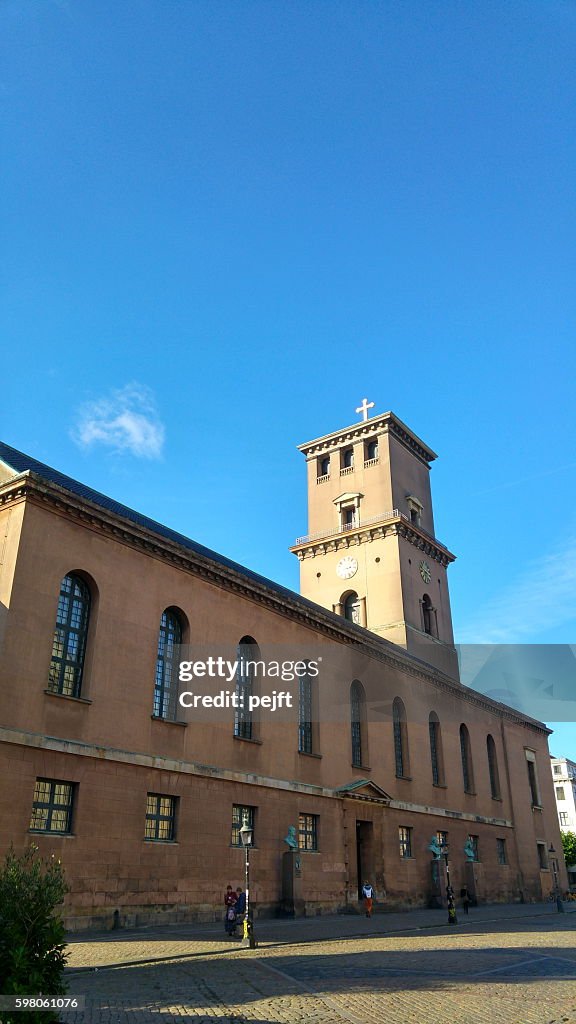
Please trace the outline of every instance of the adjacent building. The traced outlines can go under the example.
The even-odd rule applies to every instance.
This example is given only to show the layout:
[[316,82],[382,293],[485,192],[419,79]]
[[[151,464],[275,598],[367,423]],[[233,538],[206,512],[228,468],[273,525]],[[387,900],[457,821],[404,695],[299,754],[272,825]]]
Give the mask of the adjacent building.
[[559,824],[561,832],[576,832],[576,762],[566,758],[551,757],[551,766]]
[[[460,685],[453,641],[446,569],[455,556],[436,538],[428,473],[435,453],[392,413],[371,417],[301,446],[308,465],[309,531],[293,548],[301,563],[302,595],[295,594],[6,445],[0,445],[0,852],[34,843],[63,860],[71,887],[65,911],[72,928],[218,917],[226,884],[242,882],[241,823],[247,817],[254,830],[252,897],[259,913],[276,913],[282,902],[282,856],[291,827],[297,837],[302,908],[308,913],[357,909],[362,879],[371,879],[379,902],[389,907],[438,904],[445,896],[445,865],[432,850],[449,851],[451,879],[456,891],[466,884],[478,900],[539,900],[550,891],[555,871],[565,888],[565,867],[554,859],[560,841],[545,725]],[[182,683],[179,667],[184,656],[192,665],[238,662],[226,678],[205,673]],[[239,706],[195,706],[193,697],[213,699],[224,693]],[[271,710],[270,698],[288,693],[292,707]]]
[[[551,757],[551,766],[560,832],[565,833],[569,832],[576,833],[576,762],[566,758]],[[572,890],[576,890],[576,864],[568,864],[567,869],[569,885]]]

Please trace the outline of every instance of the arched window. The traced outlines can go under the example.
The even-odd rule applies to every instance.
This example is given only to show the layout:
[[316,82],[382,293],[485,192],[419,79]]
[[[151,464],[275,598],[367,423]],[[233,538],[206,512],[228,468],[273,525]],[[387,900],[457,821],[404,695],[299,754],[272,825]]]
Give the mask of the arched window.
[[345,598],[343,602],[344,612],[344,617],[348,620],[355,623],[360,624],[360,613],[359,615],[360,605],[359,599],[357,593],[352,591]]
[[465,724],[460,725],[460,746],[464,791],[470,794],[474,792],[474,784],[470,740],[469,733]]
[[422,601],[422,608],[424,632],[432,636],[437,636],[436,619],[436,613],[428,594],[424,594]]
[[354,462],[354,453],[353,448],[350,447],[343,452],[342,462],[343,468],[353,468]]
[[487,737],[487,753],[491,793],[492,798],[496,799],[500,799],[501,794],[500,789],[499,772],[498,767],[496,747],[493,737],[489,734]]
[[373,460],[378,458],[378,440],[373,440],[368,443],[366,447],[366,457],[367,461]]
[[162,613],[158,638],[153,709],[153,716],[172,721],[177,719],[179,689],[178,680],[179,653],[178,648],[182,641],[182,617],[176,608],[168,608]]
[[439,786],[444,784],[444,772],[442,743],[440,723],[436,712],[431,712],[429,719],[429,732],[431,763],[433,784]]
[[409,758],[407,736],[406,714],[405,707],[401,699],[397,697],[393,703],[393,728],[395,760],[395,773],[397,777],[402,778],[409,777]]
[[65,576],[61,583],[49,674],[48,689],[53,692],[75,697],[80,695],[81,689],[90,612],[91,597],[89,588],[82,578],[72,573]]
[[309,754],[314,752],[313,711],[313,678],[307,673],[299,678],[299,722],[298,749],[300,753],[305,753]]
[[324,476],[329,475],[330,469],[330,457],[325,457],[320,460],[319,467],[320,473],[319,471],[319,476]]
[[249,699],[257,690],[257,683],[260,652],[256,641],[250,636],[244,636],[240,641],[237,651],[238,668],[236,676],[236,694],[238,698],[238,706],[235,710],[234,721],[234,737],[242,739],[254,739],[254,728],[253,713],[249,706]]
[[350,691],[351,735],[352,765],[356,767],[362,767],[367,754],[366,747],[366,707],[364,686],[356,679],[351,685]]

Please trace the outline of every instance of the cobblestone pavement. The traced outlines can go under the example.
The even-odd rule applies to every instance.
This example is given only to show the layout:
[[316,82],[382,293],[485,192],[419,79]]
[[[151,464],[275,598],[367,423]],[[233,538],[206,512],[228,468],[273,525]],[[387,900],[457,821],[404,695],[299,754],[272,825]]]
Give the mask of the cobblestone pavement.
[[[226,952],[236,945],[225,936],[222,923],[210,924],[189,923],[96,933],[80,933],[70,938],[68,965],[73,968],[98,967],[205,954],[209,952]],[[321,939],[349,938],[364,935],[387,934],[440,927],[446,923],[447,910],[420,909],[407,912],[378,913],[368,922],[363,915],[325,915],[317,917],[293,919],[258,919],[257,928],[260,944],[316,942]],[[492,905],[475,908],[468,918],[464,915],[460,916],[460,925],[483,924],[512,919],[523,920],[550,916],[556,919],[556,908],[548,903],[534,904]],[[567,914],[576,912],[576,906],[567,905]]]
[[[392,1020],[401,1024],[477,1024],[480,1020],[495,1024],[576,1024],[576,916],[543,914],[490,921],[473,918],[455,928],[439,927],[382,933],[380,920],[365,923],[364,934],[325,937],[329,922],[323,922],[317,940],[311,928],[303,942],[300,928],[284,930],[284,939],[265,941],[256,951],[245,950],[213,934],[211,943],[168,937],[151,942],[138,935],[102,943],[108,947],[108,963],[113,962],[114,946],[121,966],[68,973],[70,994],[86,994],[86,1013],[64,1015],[65,1024],[149,1024],[191,1017],[196,1022],[221,1021],[242,1024],[287,1024],[310,1020],[311,1024],[381,1024]],[[139,948],[141,963],[126,967],[127,953],[136,953]],[[144,962],[143,952],[176,959]],[[333,933],[339,923],[332,919]],[[374,926],[374,935],[365,930]]]

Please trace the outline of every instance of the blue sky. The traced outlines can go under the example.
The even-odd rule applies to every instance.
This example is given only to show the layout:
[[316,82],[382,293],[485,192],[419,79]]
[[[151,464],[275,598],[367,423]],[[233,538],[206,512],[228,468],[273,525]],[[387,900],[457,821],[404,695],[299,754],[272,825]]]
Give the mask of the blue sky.
[[[575,181],[575,77],[576,8],[572,2],[277,2],[161,0],[4,0],[0,12],[3,143],[2,399],[0,432],[6,441],[295,589],[298,563],[286,548],[305,528],[304,462],[295,445],[356,420],[355,407],[366,394],[380,412],[392,409],[440,454],[432,476],[438,536],[459,556],[450,573],[456,637],[468,641],[568,643],[576,640],[576,452],[574,448]],[[564,724],[550,746],[576,759],[576,726]]]

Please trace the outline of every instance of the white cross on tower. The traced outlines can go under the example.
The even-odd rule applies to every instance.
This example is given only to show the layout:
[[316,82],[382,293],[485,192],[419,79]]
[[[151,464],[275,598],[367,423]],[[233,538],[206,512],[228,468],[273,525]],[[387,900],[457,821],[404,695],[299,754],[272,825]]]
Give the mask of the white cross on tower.
[[361,406],[355,410],[357,414],[362,414],[363,421],[367,421],[368,417],[368,410],[374,408],[374,402],[368,403],[367,399],[363,398]]

